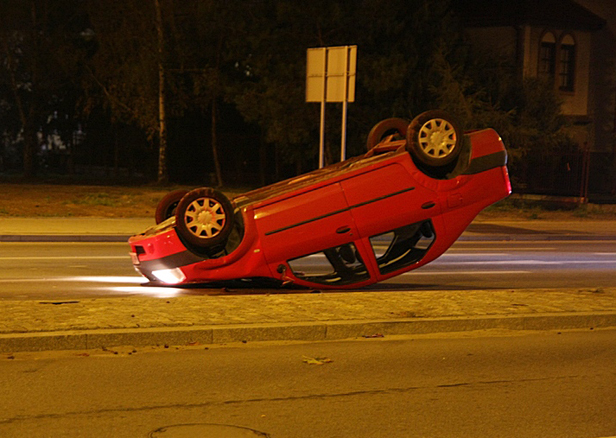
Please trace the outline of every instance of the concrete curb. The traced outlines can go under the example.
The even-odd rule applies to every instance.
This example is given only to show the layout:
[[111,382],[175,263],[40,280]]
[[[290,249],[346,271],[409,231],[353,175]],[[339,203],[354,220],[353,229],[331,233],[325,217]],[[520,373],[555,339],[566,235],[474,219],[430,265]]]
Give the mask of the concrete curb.
[[31,333],[16,333],[0,335],[0,353],[65,350],[84,350],[124,346],[187,345],[196,343],[206,345],[240,342],[279,341],[317,341],[338,340],[365,337],[463,332],[495,329],[521,331],[526,330],[549,330],[588,329],[616,327],[616,312],[603,312],[583,313],[576,313],[448,318],[405,319],[381,321],[345,321],[293,323],[283,324],[276,323],[268,324],[201,326],[203,327],[166,327],[143,329],[117,329]]
[[109,235],[103,234],[97,235],[91,234],[93,235],[0,235],[0,242],[121,242],[126,243],[131,236],[129,235]]

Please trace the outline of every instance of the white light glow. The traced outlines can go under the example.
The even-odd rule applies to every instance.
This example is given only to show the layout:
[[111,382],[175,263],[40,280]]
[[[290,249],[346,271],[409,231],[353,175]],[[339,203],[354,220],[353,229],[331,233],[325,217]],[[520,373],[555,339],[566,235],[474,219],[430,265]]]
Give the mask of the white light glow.
[[157,270],[151,272],[156,278],[164,283],[169,284],[176,284],[180,283],[186,279],[184,274],[178,267],[173,269]]
[[158,298],[171,298],[175,297],[179,295],[183,292],[182,289],[173,288],[169,287],[149,287],[122,286],[118,287],[112,287],[108,289],[115,292],[135,294],[152,296]]
[[147,283],[147,278],[140,276],[82,276],[78,277],[71,277],[61,279],[67,281],[85,282],[108,283],[121,283],[142,284]]

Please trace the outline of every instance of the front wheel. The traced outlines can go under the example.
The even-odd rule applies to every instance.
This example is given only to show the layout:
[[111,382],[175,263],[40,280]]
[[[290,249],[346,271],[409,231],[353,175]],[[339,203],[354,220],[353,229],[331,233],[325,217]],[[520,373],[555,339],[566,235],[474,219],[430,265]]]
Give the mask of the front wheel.
[[198,248],[207,248],[224,243],[233,229],[233,207],[225,195],[211,188],[200,188],[188,192],[180,201],[175,212],[176,222],[176,230],[183,239]]
[[460,153],[463,133],[458,124],[452,117],[445,112],[440,110],[431,110],[420,114],[412,121],[408,127],[407,136],[407,146],[412,156],[421,163],[428,166],[437,167],[444,166],[454,161]]

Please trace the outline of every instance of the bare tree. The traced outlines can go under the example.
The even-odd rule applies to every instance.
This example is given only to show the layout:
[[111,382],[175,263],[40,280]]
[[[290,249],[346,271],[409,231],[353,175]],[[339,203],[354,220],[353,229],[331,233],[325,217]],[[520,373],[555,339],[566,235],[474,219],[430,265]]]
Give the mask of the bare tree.
[[[142,128],[150,141],[158,140],[159,156],[157,178],[162,184],[168,180],[166,160],[166,107],[165,92],[167,78],[165,72],[165,38],[163,16],[164,0],[154,0],[150,3],[134,0],[92,0],[88,2],[89,14],[98,44],[97,52],[88,63],[91,92],[89,96],[94,99],[101,98],[103,103],[110,111],[112,120],[133,123]],[[94,102],[89,106],[95,106],[100,102]]]
[[45,119],[49,116],[54,98],[61,92],[66,79],[65,73],[58,62],[58,55],[64,42],[61,18],[67,19],[67,9],[60,9],[59,5],[45,0],[31,0],[16,2],[2,2],[0,6],[0,55],[3,67],[0,71],[0,80],[3,90],[8,91],[1,96],[14,115],[13,120],[19,121],[13,130],[13,135],[23,137],[23,169],[26,179],[36,174],[36,155],[38,148],[38,132]]

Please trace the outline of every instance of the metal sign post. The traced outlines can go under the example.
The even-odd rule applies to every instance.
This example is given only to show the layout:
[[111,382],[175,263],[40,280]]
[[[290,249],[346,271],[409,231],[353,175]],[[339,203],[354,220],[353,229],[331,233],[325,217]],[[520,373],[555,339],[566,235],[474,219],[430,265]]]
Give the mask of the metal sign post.
[[349,52],[348,48],[345,48],[344,53],[344,79],[343,90],[342,115],[341,138],[341,156],[340,160],[343,161],[346,159],[346,133],[347,119],[348,97],[348,93],[349,63]]
[[341,156],[342,161],[346,159],[346,127],[348,102],[354,102],[357,58],[357,46],[340,46],[338,47],[329,47],[308,49],[307,57],[306,102],[321,102],[321,124],[320,131],[319,164],[320,168],[324,166],[325,109],[326,102],[342,102],[342,121]]

